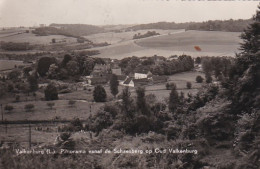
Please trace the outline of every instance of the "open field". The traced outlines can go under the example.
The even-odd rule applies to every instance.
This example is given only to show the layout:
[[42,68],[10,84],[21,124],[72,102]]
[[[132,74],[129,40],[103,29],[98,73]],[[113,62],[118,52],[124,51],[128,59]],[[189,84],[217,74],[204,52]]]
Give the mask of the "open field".
[[[240,33],[230,32],[206,31],[180,31],[174,33],[166,34],[157,36],[134,40],[126,40],[119,43],[115,43],[109,46],[99,48],[95,48],[100,50],[101,54],[97,55],[98,57],[113,58],[121,59],[125,57],[137,56],[139,57],[146,56],[161,55],[167,57],[173,55],[178,55],[185,54],[190,55],[194,57],[199,56],[235,56],[235,52],[238,52],[239,44],[241,41],[239,38]],[[193,46],[199,46],[201,49],[201,51],[196,51]],[[121,33],[123,37],[124,33]]]
[[[193,71],[189,72],[178,73],[170,76],[169,75],[169,80],[170,84],[171,82],[175,83],[177,87],[177,90],[179,93],[183,91],[185,98],[189,92],[190,93],[193,95],[197,93],[198,91],[202,86],[202,84],[200,83],[196,83],[195,78],[196,80],[196,76],[200,75],[201,76],[204,78],[204,73]],[[155,84],[157,85],[147,86],[146,89],[146,94],[154,94],[157,98],[159,100],[163,100],[166,98],[168,98],[171,90],[166,90],[165,84]],[[192,86],[192,88],[191,89],[187,89],[186,84],[187,82],[191,82]]]
[[27,64],[22,61],[8,60],[0,60],[0,71],[7,70],[15,68],[16,65],[17,67],[21,65],[25,65]]
[[28,42],[31,44],[41,44],[46,45],[51,44],[52,40],[52,39],[56,39],[56,43],[62,42],[71,43],[75,43],[77,42],[76,38],[63,36],[64,35],[57,35],[39,36],[34,35],[36,34],[28,33],[21,33],[19,34],[10,34],[12,35],[6,34],[0,34],[0,41],[11,42],[16,42],[20,43],[24,42]]
[[162,35],[168,35],[173,34],[177,32],[182,32],[185,30],[170,30],[152,29],[148,29],[146,30],[132,31],[116,33],[115,32],[111,32],[95,34],[87,36],[84,36],[88,39],[94,42],[94,43],[98,43],[105,42],[112,44],[118,43],[131,40],[133,39],[134,34],[139,34],[137,33],[144,34],[148,31],[154,31],[161,34]]

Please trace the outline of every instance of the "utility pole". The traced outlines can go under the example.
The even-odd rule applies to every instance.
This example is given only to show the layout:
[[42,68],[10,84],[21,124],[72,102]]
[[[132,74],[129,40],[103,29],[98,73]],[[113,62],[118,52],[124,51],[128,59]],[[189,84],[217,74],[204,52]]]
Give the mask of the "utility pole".
[[29,147],[31,150],[31,125],[29,123]]
[[3,108],[2,107],[3,105],[1,103],[1,107],[2,119],[2,123],[3,121]]
[[5,119],[5,133],[7,133],[7,121]]

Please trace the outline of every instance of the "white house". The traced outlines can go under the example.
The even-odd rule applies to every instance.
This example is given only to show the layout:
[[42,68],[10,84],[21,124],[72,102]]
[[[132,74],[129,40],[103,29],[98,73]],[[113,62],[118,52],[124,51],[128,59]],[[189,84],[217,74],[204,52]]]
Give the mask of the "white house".
[[137,72],[134,74],[134,78],[136,79],[140,79],[149,78],[150,75],[151,77],[152,73],[149,71],[144,71],[142,72]]

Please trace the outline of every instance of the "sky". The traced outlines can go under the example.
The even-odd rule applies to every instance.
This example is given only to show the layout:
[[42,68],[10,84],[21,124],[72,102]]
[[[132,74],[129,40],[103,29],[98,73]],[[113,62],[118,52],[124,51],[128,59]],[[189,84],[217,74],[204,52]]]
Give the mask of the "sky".
[[222,1],[212,1],[206,0],[202,1],[196,0],[191,1],[185,0],[0,0],[0,27],[27,26],[37,26],[40,24],[44,24],[48,25],[52,23],[82,24],[103,25],[132,24],[153,23],[163,21],[180,23],[193,21],[196,22],[211,20],[242,19],[250,19],[256,10],[260,0],[242,1],[244,0]]

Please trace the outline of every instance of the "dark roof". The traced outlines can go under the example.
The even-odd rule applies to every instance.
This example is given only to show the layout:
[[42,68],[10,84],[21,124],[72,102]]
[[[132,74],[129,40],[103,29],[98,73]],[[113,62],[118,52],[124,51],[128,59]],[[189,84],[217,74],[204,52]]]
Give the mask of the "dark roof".
[[134,73],[148,74],[150,71],[148,70],[138,70]]
[[134,78],[128,77],[124,82],[123,84],[129,84],[133,79]]
[[135,79],[133,80],[135,84],[136,83],[144,82],[148,82],[150,81],[146,78],[142,78],[144,79]]

